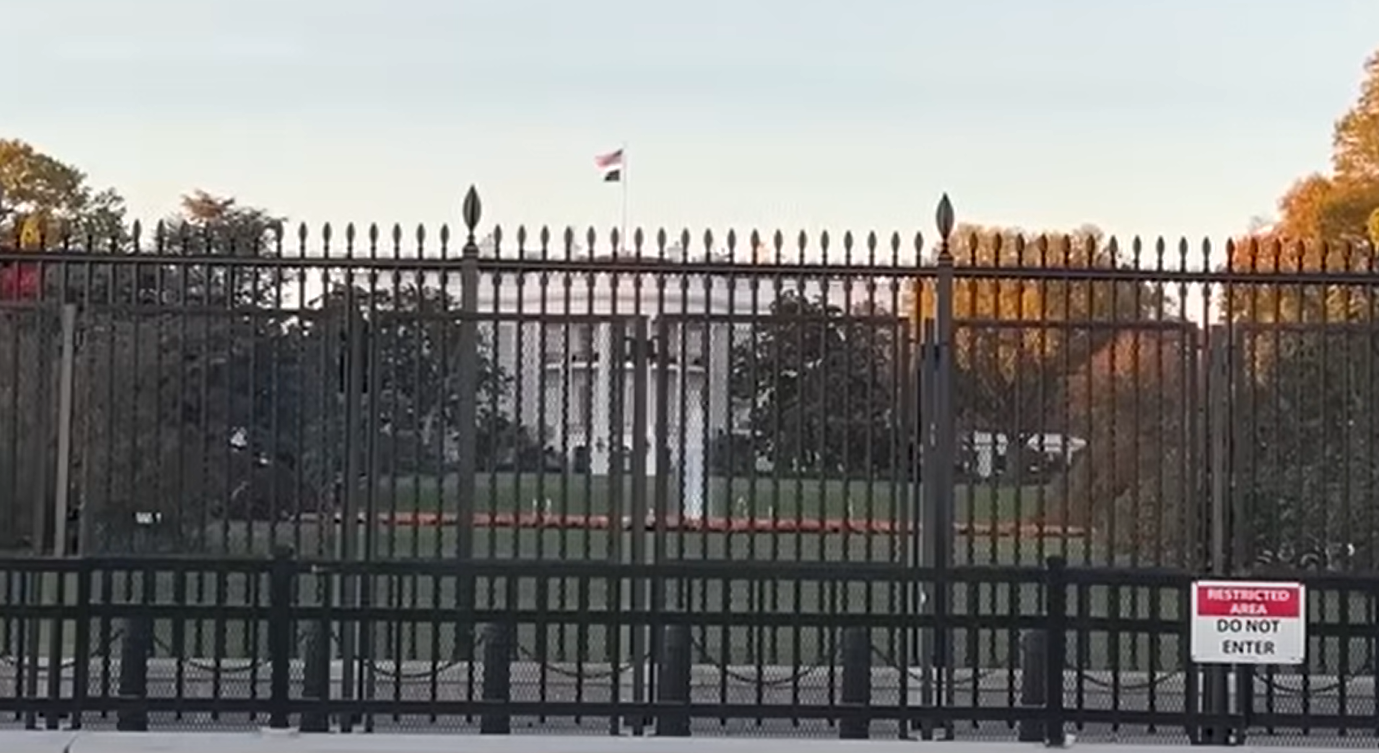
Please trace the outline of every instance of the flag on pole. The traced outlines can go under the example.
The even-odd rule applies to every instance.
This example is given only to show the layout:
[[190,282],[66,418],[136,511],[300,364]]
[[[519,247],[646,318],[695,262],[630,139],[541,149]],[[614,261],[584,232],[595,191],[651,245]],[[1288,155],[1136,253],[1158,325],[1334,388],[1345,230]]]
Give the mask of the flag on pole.
[[595,165],[602,172],[604,182],[621,182],[624,161],[622,148],[613,152],[601,155],[595,156]]

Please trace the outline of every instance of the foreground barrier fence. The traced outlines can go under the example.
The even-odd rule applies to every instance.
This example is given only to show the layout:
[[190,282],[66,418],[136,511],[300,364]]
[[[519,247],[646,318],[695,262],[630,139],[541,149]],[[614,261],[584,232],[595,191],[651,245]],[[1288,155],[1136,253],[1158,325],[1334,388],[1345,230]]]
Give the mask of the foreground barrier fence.
[[[1373,732],[1379,724],[1374,695],[1375,624],[1366,616],[1379,592],[1379,579],[1337,575],[1309,576],[1309,660],[1299,668],[1231,671],[1191,665],[1187,640],[1189,574],[1147,569],[1071,568],[1059,557],[1040,567],[916,568],[882,564],[687,561],[650,565],[579,562],[426,560],[359,562],[300,560],[281,550],[272,559],[17,559],[0,561],[1,712],[30,728],[299,727],[303,732],[463,727],[500,735],[527,726],[597,725],[609,732],[682,736],[722,729],[809,729],[842,737],[996,735],[1057,742],[1070,729],[1179,734],[1200,742],[1236,740],[1247,733]],[[1214,704],[1207,691],[1213,681],[1226,682],[1228,703]]]

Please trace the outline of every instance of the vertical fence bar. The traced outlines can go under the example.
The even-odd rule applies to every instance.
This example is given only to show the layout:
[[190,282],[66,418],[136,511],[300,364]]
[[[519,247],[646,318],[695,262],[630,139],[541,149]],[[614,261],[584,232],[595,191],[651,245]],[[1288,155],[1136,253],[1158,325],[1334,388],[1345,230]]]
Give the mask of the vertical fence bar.
[[[473,558],[477,451],[476,438],[479,349],[478,324],[479,252],[475,236],[481,216],[481,204],[476,189],[471,187],[464,198],[462,213],[467,235],[460,264],[460,318],[457,345],[458,351],[456,382],[459,400],[455,421],[459,431],[458,442],[456,504],[456,558],[463,563]],[[472,655],[476,581],[471,573],[465,573],[458,579],[456,598],[460,617],[456,625],[455,639],[457,646],[469,646],[461,656]]]
[[[360,406],[362,400],[364,372],[364,321],[356,307],[352,283],[348,286],[347,335],[344,419],[344,485],[340,525],[339,558],[347,563],[357,557],[360,480],[359,456]],[[342,622],[340,629],[340,649],[342,665],[341,698],[348,700],[354,698],[358,652],[359,622]],[[358,607],[360,574],[345,571],[340,579],[341,603],[346,608]]]
[[57,450],[54,498],[54,524],[53,553],[57,556],[66,556],[69,551],[69,534],[68,530],[73,404],[73,378],[75,355],[76,305],[67,303],[61,310],[61,335],[58,383],[57,430]]
[[[646,564],[646,540],[648,509],[647,468],[648,446],[647,436],[648,348],[648,325],[646,317],[638,316],[632,320],[631,367],[633,372],[632,395],[632,418],[630,534],[630,557],[633,568],[644,568]],[[648,630],[658,630],[660,625],[633,625],[630,651],[633,663],[632,694],[635,703],[648,700],[647,686],[655,680],[647,677],[648,665],[655,663],[646,661],[647,645],[656,641],[647,635]],[[646,608],[646,580],[634,577],[631,583],[631,610],[639,613]],[[642,734],[646,721],[640,716],[634,722],[633,729],[635,734]]]
[[[628,341],[627,319],[615,316],[608,325],[608,357],[603,360],[603,368],[608,370],[607,398],[608,484],[608,510],[609,532],[607,562],[624,565],[624,535],[633,527],[626,524],[626,506],[625,495],[627,462],[626,381]],[[611,676],[611,701],[615,706],[623,701],[622,681],[624,666],[622,659],[624,650],[622,625],[615,624],[606,626],[605,637]],[[613,575],[607,579],[608,609],[615,611],[622,610],[624,578],[620,575]],[[619,734],[622,720],[616,714],[609,719],[610,734]],[[615,278],[608,286],[616,301],[617,287]]]
[[[1230,371],[1228,330],[1217,324],[1209,329],[1207,337],[1207,362],[1205,404],[1203,415],[1207,437],[1206,492],[1208,539],[1210,543],[1210,572],[1219,579],[1231,575],[1228,546],[1229,501],[1230,392],[1228,382]],[[1205,668],[1206,691],[1203,697],[1206,715],[1212,720],[1203,731],[1203,741],[1212,744],[1223,744],[1232,737],[1232,731],[1220,722],[1230,711],[1229,665],[1212,665]]]
[[[897,532],[892,548],[896,561],[910,566],[918,565],[919,548],[916,544],[921,519],[918,514],[919,496],[914,486],[919,477],[916,467],[920,403],[918,394],[919,386],[915,341],[917,328],[903,319],[895,330],[899,336],[893,350],[896,361],[894,365],[895,387],[892,392],[900,413],[890,434],[889,461],[890,499],[896,508]],[[896,630],[892,648],[898,671],[900,701],[902,708],[910,706],[912,674],[909,669],[914,660],[915,630],[906,627]],[[891,602],[891,609],[907,614],[922,611],[918,595],[923,585],[913,576],[898,584]],[[898,723],[898,734],[908,738],[910,730],[916,725],[912,719]],[[893,288],[893,298],[899,297],[897,280]],[[921,281],[915,281],[917,293]]]
[[1207,503],[1209,507],[1209,537],[1211,549],[1211,573],[1219,577],[1228,576],[1231,571],[1228,548],[1229,526],[1229,445],[1230,393],[1228,384],[1229,360],[1227,330],[1223,325],[1211,326],[1208,335],[1208,347],[1207,400],[1203,418],[1208,432]]
[[[919,515],[920,527],[918,547],[919,565],[931,573],[936,566],[938,523],[938,487],[934,480],[940,463],[935,442],[936,431],[933,421],[936,414],[935,395],[936,367],[934,362],[936,333],[933,319],[927,318],[922,323],[922,339],[917,353],[916,382],[919,392],[918,443],[923,448],[920,454],[921,468],[916,478],[921,483]],[[920,629],[919,641],[921,680],[921,705],[934,706],[934,653],[936,628]],[[916,591],[917,605],[923,614],[933,615],[935,589],[937,585],[931,575],[918,584]],[[929,722],[924,721],[922,732],[924,739],[931,739],[932,732]]]
[[[658,277],[658,305],[654,342],[656,366],[654,425],[655,457],[654,524],[651,560],[658,566],[668,559],[669,530],[668,521],[671,516],[671,503],[672,455],[670,447],[672,432],[670,421],[670,399],[671,383],[670,366],[672,347],[664,297],[664,276]],[[667,585],[665,577],[657,577],[652,580],[650,597],[652,608],[658,611],[667,609]],[[663,658],[674,656],[668,648],[663,647],[656,655]],[[689,651],[689,627],[684,628],[685,651]],[[669,670],[663,663],[655,670],[659,673]],[[669,640],[672,633],[668,628],[663,640]],[[664,234],[659,245],[664,245]]]
[[50,309],[41,309],[38,317],[35,347],[39,367],[35,387],[34,415],[37,424],[27,443],[33,454],[28,460],[31,464],[29,468],[35,470],[29,490],[33,496],[30,502],[33,517],[31,540],[35,554],[41,555],[48,549],[45,545],[48,511],[47,506],[50,466],[55,414],[51,400],[58,372],[54,367],[53,350],[50,346],[51,328]]

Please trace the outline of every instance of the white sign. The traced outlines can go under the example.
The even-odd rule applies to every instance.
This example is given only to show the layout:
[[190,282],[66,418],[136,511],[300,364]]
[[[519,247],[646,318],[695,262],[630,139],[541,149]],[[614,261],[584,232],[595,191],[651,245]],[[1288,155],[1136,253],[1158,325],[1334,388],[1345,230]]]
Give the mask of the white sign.
[[1227,664],[1300,664],[1304,662],[1306,649],[1306,620],[1305,587],[1299,582],[1198,581],[1192,584],[1190,640],[1192,661],[1200,663]]

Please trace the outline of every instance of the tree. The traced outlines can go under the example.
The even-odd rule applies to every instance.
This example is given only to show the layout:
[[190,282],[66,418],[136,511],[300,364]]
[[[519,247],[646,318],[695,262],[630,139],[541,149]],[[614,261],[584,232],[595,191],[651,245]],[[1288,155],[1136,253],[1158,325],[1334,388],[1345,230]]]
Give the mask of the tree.
[[124,200],[112,189],[95,189],[88,184],[86,174],[73,166],[38,150],[30,144],[16,139],[0,139],[0,238],[12,239],[18,236],[25,246],[36,246],[40,236],[51,243],[71,232],[78,244],[90,236],[98,245],[122,234],[125,211]]
[[1379,53],[1368,58],[1358,100],[1334,125],[1331,175],[1316,173],[1294,183],[1279,201],[1280,221],[1269,231],[1236,240],[1230,251],[1230,264],[1236,271],[1311,273],[1316,278],[1303,284],[1258,283],[1231,287],[1217,298],[1222,317],[1234,325],[1239,367],[1234,400],[1242,406],[1237,432],[1244,441],[1234,484],[1255,557],[1284,566],[1379,564],[1379,533],[1372,521],[1379,512],[1370,490],[1379,474],[1375,429],[1379,400],[1373,389],[1373,355],[1379,347],[1379,302],[1370,286],[1326,280],[1326,272],[1368,275],[1379,269],[1374,242],[1379,240]]
[[[1137,321],[1164,316],[1163,297],[1159,289],[1116,275],[1117,268],[1139,260],[1120,255],[1114,243],[1105,243],[1099,229],[1087,225],[1071,234],[1036,237],[1032,240],[1016,229],[961,225],[954,234],[956,275],[953,294],[955,366],[954,393],[959,424],[964,434],[981,431],[1004,435],[1010,447],[1021,453],[1035,437],[1048,432],[1065,432],[1062,380],[1085,369],[1089,360],[1117,336],[1113,322],[1132,328]],[[979,277],[963,272],[964,266],[1036,269],[1100,269],[1104,273],[1089,281],[1027,277]],[[933,318],[936,299],[933,279],[925,279],[911,295],[915,321]]]
[[301,433],[335,408],[313,405],[306,398],[326,380],[320,366],[325,358],[291,328],[295,317],[280,308],[287,279],[276,270],[215,264],[217,257],[265,255],[282,222],[264,211],[198,192],[184,198],[182,213],[163,222],[142,249],[183,257],[182,263],[126,265],[91,281],[91,294],[83,300],[78,435],[85,440],[75,453],[87,484],[80,492],[92,545],[130,542],[137,512],[157,513],[163,521],[156,545],[167,548],[206,550],[214,540],[228,546],[226,522],[232,519],[280,519],[319,509],[330,494],[325,466],[312,463]]
[[187,233],[190,238],[182,243],[197,243],[196,249],[211,251],[218,241],[222,252],[240,255],[258,255],[258,250],[275,244],[281,238],[285,220],[261,208],[240,205],[236,198],[216,196],[198,188],[181,198],[181,214],[166,221],[168,232],[175,235]]
[[1234,460],[1234,490],[1254,562],[1268,567],[1344,569],[1358,565],[1374,569],[1379,541],[1379,505],[1373,497],[1379,473],[1379,401],[1374,388],[1379,377],[1374,354],[1379,348],[1379,328],[1371,323],[1361,330],[1339,323],[1298,329],[1271,326],[1237,335],[1245,365],[1235,395],[1237,422],[1235,428],[1241,448]]
[[1359,96],[1354,104],[1335,124],[1333,132],[1332,175],[1314,173],[1294,183],[1279,201],[1280,218],[1276,230],[1278,236],[1292,240],[1365,242],[1370,239],[1368,221],[1379,204],[1379,52],[1367,59]]
[[1313,174],[1295,182],[1279,201],[1280,220],[1271,232],[1263,235],[1298,240],[1327,240],[1333,242],[1363,242],[1368,240],[1367,228],[1369,216],[1379,204],[1379,182],[1363,182],[1343,181],[1319,174]]
[[1275,284],[1263,281],[1235,287],[1217,298],[1222,317],[1233,325],[1237,368],[1234,392],[1240,453],[1235,459],[1234,485],[1253,556],[1262,563],[1295,567],[1344,567],[1362,560],[1377,564],[1379,533],[1372,522],[1379,509],[1367,490],[1379,476],[1376,428],[1379,411],[1374,355],[1379,349],[1379,299],[1370,286],[1327,281],[1326,273],[1371,274],[1378,263],[1371,245],[1343,240],[1291,240],[1268,234],[1233,242],[1230,257],[1235,268],[1264,274],[1305,272],[1316,275],[1314,282]]
[[1375,53],[1365,61],[1365,73],[1358,100],[1336,123],[1333,136],[1333,169],[1338,182],[1345,184],[1371,185],[1379,183],[1379,53]]
[[1195,483],[1191,417],[1194,404],[1190,397],[1198,382],[1194,354],[1201,337],[1196,325],[1183,321],[1177,326],[1118,329],[1114,338],[1062,382],[1060,392],[1074,417],[1071,431],[1086,442],[1050,498],[1051,516],[1068,524],[1089,526],[1120,564],[1187,565],[1191,562],[1191,517],[1199,512],[1192,503],[1199,498]]
[[[38,150],[28,143],[14,139],[0,139],[0,248],[36,249],[42,246],[63,246],[69,248],[103,247],[120,242],[125,209],[123,199],[111,189],[97,190],[88,185],[86,175],[76,168]],[[42,271],[38,265],[11,263],[0,266],[0,301],[37,299],[43,286]]]
[[[454,453],[456,443],[466,428],[456,423],[462,399],[459,377],[461,363],[473,356],[461,350],[459,319],[447,314],[450,302],[442,288],[398,276],[382,285],[333,285],[317,301],[325,319],[334,320],[337,338],[345,335],[344,325],[353,315],[364,333],[365,377],[372,427],[385,474],[404,474],[432,471]],[[511,376],[494,362],[488,342],[481,337],[477,384],[475,438],[478,468],[484,469],[541,463],[542,445],[503,410],[511,391]],[[309,336],[330,339],[329,329],[318,322],[310,326]],[[341,340],[341,352],[348,347]]]
[[[56,362],[51,348],[52,318],[39,309],[14,308],[0,314],[0,373],[14,376],[0,377],[0,428],[0,479],[0,488],[12,491],[0,500],[0,548],[32,545],[42,525],[36,527],[35,510],[50,509],[47,500],[34,498],[41,494],[51,495],[51,488],[37,482],[38,477],[50,478],[45,470],[34,473],[34,464],[51,454],[50,418],[43,408],[50,404],[52,376]],[[81,171],[16,139],[0,139],[0,250],[35,250],[46,244],[80,249],[93,244],[91,238],[118,239],[124,203],[114,191],[93,189]],[[37,264],[11,262],[0,264],[0,303],[35,299],[45,294],[43,269]]]
[[771,323],[757,328],[756,334],[737,345],[731,355],[730,390],[734,398],[750,407],[751,456],[769,458],[778,469],[800,473],[841,474],[871,468],[885,468],[892,461],[894,426],[899,419],[893,346],[897,322],[883,311],[845,311],[822,295],[812,299],[797,291],[785,291],[770,304]]

